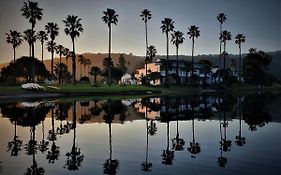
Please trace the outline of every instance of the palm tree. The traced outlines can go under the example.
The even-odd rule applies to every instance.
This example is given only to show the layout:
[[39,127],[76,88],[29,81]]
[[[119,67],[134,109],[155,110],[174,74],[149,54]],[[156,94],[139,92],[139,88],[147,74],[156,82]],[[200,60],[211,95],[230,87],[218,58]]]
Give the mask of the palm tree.
[[[28,19],[31,24],[31,33],[34,34],[34,30],[36,23],[37,20],[41,20],[43,15],[42,10],[43,12],[43,9],[38,7],[38,3],[37,2],[29,1],[27,2],[23,2],[24,4],[22,8],[21,7],[22,15]],[[34,42],[32,42],[31,49],[32,47],[32,56],[34,59]],[[34,36],[33,34],[32,37],[31,41],[33,41],[35,41]]]
[[196,154],[200,153],[201,152],[201,148],[199,142],[196,142],[195,140],[195,136],[194,121],[194,116],[192,119],[192,142],[190,142],[190,147],[188,147],[188,151],[191,153],[191,157],[194,158],[196,158]]
[[64,23],[66,28],[64,30],[67,36],[68,35],[69,35],[71,39],[73,47],[72,56],[72,80],[74,85],[76,85],[76,69],[75,52],[75,44],[74,40],[75,38],[80,36],[80,32],[81,34],[84,30],[82,25],[80,21],[82,19],[77,17],[79,16],[69,15],[67,17],[63,22]]
[[[163,18],[165,19],[161,21],[161,25],[162,24],[160,28],[162,29],[162,33],[165,33],[166,35],[167,43],[166,41],[167,45],[167,55],[166,59],[167,63],[168,66],[169,58],[169,32],[172,32],[174,29],[174,21],[172,19],[168,18]],[[169,69],[167,65],[166,67],[166,71],[165,78],[166,76],[166,81],[168,81],[168,69]]]
[[199,61],[203,67],[202,67],[204,74],[204,79],[203,86],[206,87],[207,73],[210,72],[212,65],[211,61],[207,60],[203,60],[205,59]]
[[99,67],[95,66],[93,67],[91,67],[90,74],[90,75],[94,76],[94,84],[96,84],[96,79],[98,74],[99,76],[101,73],[101,69]]
[[[144,9],[143,11],[142,9],[140,16],[142,18],[142,22],[143,20],[145,24],[145,31],[146,47],[146,54],[145,61],[146,61],[148,53],[148,46],[147,31],[147,21],[151,19],[151,15],[152,16],[150,11],[148,9]],[[147,62],[146,64],[146,76],[147,74]]]
[[46,30],[49,35],[50,33],[51,45],[51,74],[53,74],[54,60],[53,61],[54,57],[54,41],[56,36],[58,36],[59,32],[58,33],[59,28],[57,23],[51,22],[49,22],[49,24],[48,22],[46,26],[45,24],[45,30]]
[[147,49],[147,54],[145,55],[147,55],[145,60],[146,68],[146,76],[147,74],[147,64],[151,62],[152,62],[153,59],[156,55],[157,51],[155,47],[156,46],[150,45]]
[[21,33],[15,30],[14,31],[10,30],[9,33],[6,33],[7,37],[6,38],[7,43],[10,43],[12,45],[14,53],[14,63],[16,59],[15,50],[21,43],[22,45],[23,38],[22,40],[22,35],[20,34]]
[[182,32],[180,31],[174,31],[174,33],[172,33],[172,37],[171,41],[176,47],[176,75],[179,76],[179,72],[178,71],[179,67],[178,62],[178,51],[179,45],[183,43],[184,39],[185,39]]
[[42,60],[42,64],[43,62],[43,48],[44,42],[48,40],[47,33],[46,32],[41,30],[41,31],[38,32],[36,36],[36,38],[40,41],[42,49],[42,54],[41,52]]
[[64,52],[63,55],[65,56],[66,62],[65,64],[68,66],[68,61],[69,53],[69,49],[68,48],[64,48]]
[[224,44],[224,48],[223,57],[224,61],[223,59],[223,68],[225,72],[225,58],[227,54],[226,51],[226,42],[227,40],[231,40],[231,33],[230,32],[225,30],[226,31],[221,32],[220,37],[221,42],[225,43]]
[[[223,13],[219,13],[217,17],[218,22],[219,20],[220,26],[220,34],[222,31],[222,25],[227,19],[227,15],[226,15]],[[221,49],[222,41],[220,38],[220,56],[221,54]]]
[[24,31],[24,36],[23,37],[25,41],[29,44],[29,55],[31,58],[32,54],[31,56],[32,52],[31,54],[32,50],[32,46],[33,40],[32,36],[34,35],[34,31],[33,33],[31,29],[26,29],[28,30]]
[[84,65],[85,59],[86,58],[82,55],[78,55],[78,61],[80,64],[80,80],[82,76],[82,65]]
[[[194,25],[193,25],[188,28],[189,32],[188,30],[187,35],[189,35],[189,39],[192,39],[192,66],[191,64],[192,68],[192,72],[191,76],[193,79],[194,71],[194,39],[199,37],[200,35],[199,27],[198,27]],[[193,84],[193,81],[192,82]]]
[[[113,24],[117,25],[118,21],[117,16],[118,18],[118,13],[117,15],[114,9],[107,8],[107,10],[105,11],[103,11],[104,17],[103,15],[102,20],[108,25],[109,31],[109,49],[108,58],[111,59],[111,24]],[[111,82],[111,67],[109,67],[108,74],[108,82],[107,82],[110,86]]]
[[[57,54],[59,54],[59,64],[63,63],[61,62],[61,58],[64,53],[64,47],[61,45],[57,45],[55,48]],[[61,74],[61,68],[59,71],[59,75],[58,80],[59,78],[59,84],[61,84],[61,78],[62,80],[61,76],[62,72]]]
[[84,63],[84,67],[87,66],[88,66],[87,69],[87,76],[89,77],[90,70],[89,69],[89,68],[91,64],[91,60],[89,59],[85,59]]
[[235,42],[239,47],[239,81],[241,81],[241,75],[242,61],[241,46],[241,44],[245,42],[245,36],[242,34],[237,34],[235,37]]

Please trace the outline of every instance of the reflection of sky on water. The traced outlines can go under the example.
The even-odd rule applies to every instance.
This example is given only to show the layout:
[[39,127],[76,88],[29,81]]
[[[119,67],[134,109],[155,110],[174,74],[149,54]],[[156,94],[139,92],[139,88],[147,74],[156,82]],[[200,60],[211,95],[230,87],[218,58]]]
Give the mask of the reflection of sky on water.
[[[156,121],[157,129],[156,135],[148,137],[149,141],[148,146],[148,162],[153,163],[152,170],[149,174],[180,174],[189,172],[195,174],[275,174],[280,171],[279,164],[281,155],[280,134],[280,123],[269,123],[255,131],[250,131],[248,125],[242,120],[242,134],[246,139],[246,144],[242,147],[238,147],[235,143],[235,138],[238,134],[239,130],[239,120],[235,119],[229,121],[229,125],[227,129],[227,139],[232,140],[231,151],[227,152],[222,152],[223,157],[227,157],[227,162],[224,168],[219,167],[217,161],[220,154],[220,144],[219,119],[212,120],[198,121],[196,118],[194,128],[196,142],[200,143],[201,151],[195,158],[191,158],[191,154],[186,150],[192,140],[192,121],[179,121],[179,130],[180,138],[184,139],[185,143],[183,151],[175,151],[174,156],[173,165],[166,166],[162,164],[162,150],[165,150],[167,146],[167,123]],[[133,121],[127,121],[123,124],[117,123],[112,123],[112,159],[119,159],[119,167],[116,174],[145,174],[141,169],[141,164],[145,159],[146,133],[146,120],[135,120]],[[89,123],[85,124],[77,124],[76,133],[76,144],[85,156],[81,166],[78,171],[79,174],[103,174],[103,164],[109,157],[109,129],[108,124],[102,123]],[[0,117],[0,159],[3,170],[2,174],[22,174],[26,172],[26,168],[32,165],[32,156],[27,156],[23,147],[18,157],[10,157],[10,152],[7,152],[7,143],[13,139],[14,131],[14,125],[6,118]],[[45,174],[70,174],[69,170],[62,168],[65,164],[66,158],[65,154],[71,150],[73,138],[73,129],[69,134],[61,135],[57,135],[56,145],[60,146],[60,158],[53,164],[49,164],[45,154],[38,151],[36,158],[37,164],[45,169]],[[17,126],[17,135],[23,140],[24,144],[29,140],[30,128],[26,127]],[[169,133],[170,149],[172,149],[172,144],[171,140],[176,136],[176,121],[169,121],[170,132]],[[48,132],[51,128],[51,119],[48,115],[44,122],[45,126],[45,139],[47,139]],[[36,137],[37,143],[42,139],[42,124],[36,125]],[[60,125],[60,121],[55,120],[55,128]]]

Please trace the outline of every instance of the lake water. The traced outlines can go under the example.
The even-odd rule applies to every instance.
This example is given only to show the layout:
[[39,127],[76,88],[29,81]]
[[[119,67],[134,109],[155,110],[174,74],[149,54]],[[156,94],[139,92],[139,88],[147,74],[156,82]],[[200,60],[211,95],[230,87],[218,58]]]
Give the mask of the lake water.
[[0,102],[0,174],[7,175],[32,175],[93,174],[111,174],[132,175],[143,174],[164,175],[173,174],[177,175],[186,174],[254,174],[277,175],[281,173],[281,142],[281,96],[277,94],[266,94],[260,93],[242,97],[225,94],[221,96],[151,97],[142,99],[90,98],[80,100],[66,99],[57,99],[40,101]]

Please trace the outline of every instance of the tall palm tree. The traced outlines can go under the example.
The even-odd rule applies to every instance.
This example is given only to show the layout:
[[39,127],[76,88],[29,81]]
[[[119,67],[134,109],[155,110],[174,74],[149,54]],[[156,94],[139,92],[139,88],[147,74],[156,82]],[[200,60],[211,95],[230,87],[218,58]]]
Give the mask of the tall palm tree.
[[[178,73],[179,68],[178,59],[178,53],[179,45],[183,43],[184,39],[185,39],[183,35],[185,35],[180,31],[174,31],[174,33],[172,33],[172,37],[171,41],[176,47],[176,75],[179,76],[179,71]],[[179,83],[178,81],[177,83]]]
[[[226,15],[223,13],[219,13],[217,17],[217,19],[220,24],[220,34],[222,31],[222,25],[227,19],[227,15]],[[222,41],[220,38],[220,56],[221,54],[221,49]]]
[[[61,45],[57,45],[55,48],[57,54],[59,54],[59,64],[63,63],[61,62],[61,58],[64,53],[64,49],[66,49]],[[62,76],[61,70],[60,68],[59,73],[59,78],[58,76],[59,81],[59,84],[61,84],[61,78],[62,80],[61,76],[62,78],[61,74]]]
[[6,38],[6,42],[11,44],[13,48],[14,56],[14,63],[16,59],[15,50],[21,43],[22,45],[23,38],[22,40],[22,35],[20,34],[21,33],[15,30],[14,31],[10,30],[9,33],[6,33],[7,37]]
[[82,55],[78,55],[78,61],[80,64],[80,79],[82,76],[82,65],[84,65],[85,59],[86,58]]
[[241,46],[241,44],[245,42],[245,36],[242,34],[237,34],[235,37],[235,43],[238,45],[239,49],[239,81],[241,81],[241,75],[242,61]]
[[88,66],[87,67],[87,76],[89,77],[90,70],[89,69],[89,68],[91,64],[91,60],[86,58],[84,62],[84,67]]
[[23,37],[25,41],[29,44],[29,55],[31,58],[32,54],[32,49],[33,37],[32,37],[34,34],[31,29],[26,29],[28,30],[24,31],[24,36]]
[[[42,10],[43,12],[43,9],[38,7],[38,3],[36,2],[30,1],[26,1],[28,2],[23,2],[24,4],[22,8],[21,7],[22,15],[28,19],[31,24],[31,33],[34,34],[34,30],[37,20],[41,20],[43,15]],[[32,56],[34,59],[34,42],[33,41],[31,47],[32,49]],[[32,41],[36,40],[34,38],[34,35],[32,35]]]
[[[147,31],[147,21],[151,19],[151,15],[152,16],[150,11],[148,9],[144,9],[143,11],[142,9],[140,16],[142,18],[142,22],[143,20],[145,24],[145,32],[146,48],[146,58],[144,59],[147,59],[148,46]],[[146,65],[146,76],[147,74],[147,63]]]
[[[111,59],[111,24],[113,24],[117,25],[118,21],[117,16],[118,18],[118,13],[117,15],[114,9],[107,8],[107,10],[105,11],[103,11],[104,17],[103,15],[102,20],[108,25],[109,31],[109,49],[108,58]],[[110,86],[111,82],[111,67],[109,67],[108,74],[108,82],[107,82]]]
[[45,24],[45,30],[46,30],[49,35],[50,33],[51,45],[51,74],[53,74],[54,60],[53,61],[54,57],[54,49],[55,49],[54,45],[54,41],[56,37],[57,35],[58,37],[59,31],[58,33],[59,28],[57,23],[51,22],[49,22],[49,24],[48,22],[46,26]]
[[75,44],[74,39],[80,36],[80,32],[81,34],[84,30],[82,25],[80,21],[81,21],[81,18],[78,18],[78,16],[72,15],[68,15],[67,18],[62,22],[65,24],[65,28],[64,30],[67,36],[68,35],[69,35],[72,41],[73,48],[72,55],[72,81],[75,86],[76,84],[76,69],[75,52]]
[[[194,73],[194,41],[195,43],[194,39],[199,37],[200,35],[199,27],[198,27],[194,25],[193,25],[188,28],[189,32],[188,30],[187,35],[189,35],[189,39],[192,39],[192,66],[191,64],[192,68],[192,72],[191,77],[193,77]],[[192,82],[193,84],[193,81]]]
[[90,74],[90,75],[94,76],[94,84],[96,84],[96,79],[98,74],[99,76],[101,73],[101,69],[99,67],[95,66],[93,67],[91,67]]
[[147,49],[147,56],[145,61],[146,65],[146,72],[147,70],[147,63],[148,63],[152,62],[153,59],[156,55],[157,51],[155,47],[156,46],[150,45]]
[[161,25],[162,24],[160,28],[162,29],[162,33],[165,33],[166,35],[167,42],[166,40],[167,46],[167,55],[166,59],[167,63],[165,64],[167,64],[166,69],[166,73],[165,78],[166,76],[166,82],[168,79],[168,71],[169,67],[168,69],[169,59],[169,32],[172,32],[174,29],[174,21],[172,19],[168,18],[163,18],[165,19],[161,21]]
[[38,32],[36,36],[36,38],[40,41],[42,50],[41,50],[42,64],[43,62],[43,48],[44,42],[48,40],[48,37],[46,32],[42,30]]
[[226,41],[231,40],[231,33],[230,32],[225,30],[226,31],[221,32],[220,36],[220,40],[224,43],[224,47],[223,58],[224,59],[223,62],[223,68],[225,72],[225,58],[227,54],[226,51]]

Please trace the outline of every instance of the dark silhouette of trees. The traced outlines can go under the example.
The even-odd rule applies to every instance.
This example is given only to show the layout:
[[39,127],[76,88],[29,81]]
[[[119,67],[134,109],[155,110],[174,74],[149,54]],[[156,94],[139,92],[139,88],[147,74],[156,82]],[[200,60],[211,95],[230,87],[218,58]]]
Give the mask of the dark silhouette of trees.
[[246,83],[258,85],[268,85],[272,84],[273,80],[271,79],[273,79],[271,74],[267,72],[267,68],[270,63],[272,59],[271,55],[264,53],[266,52],[261,51],[257,51],[254,49],[250,49],[249,52],[244,59],[243,68],[243,76],[244,78]]
[[31,82],[32,80],[32,70],[34,66],[36,69],[35,75],[38,77],[48,78],[50,75],[49,71],[47,70],[45,66],[42,62],[35,58],[29,57],[22,57],[18,59],[17,59],[15,63],[11,63],[6,67],[2,68],[2,69],[1,73],[4,78],[8,79],[9,77],[13,77],[14,79],[15,80],[20,77],[24,78],[26,82]]
[[195,40],[194,39],[199,37],[200,35],[199,27],[198,27],[194,25],[193,25],[189,27],[188,30],[187,35],[189,35],[189,39],[192,39],[192,63],[191,63],[192,69],[191,78],[193,86],[194,84],[193,80],[194,70],[194,44]]
[[177,134],[176,132],[176,137],[172,139],[172,144],[173,144],[172,146],[175,151],[180,151],[184,150],[183,145],[184,147],[185,143],[184,139],[180,138],[179,132],[178,119],[178,107],[177,110],[177,124],[176,128]]
[[237,44],[239,48],[239,81],[241,81],[242,64],[242,59],[241,48],[241,44],[245,42],[245,36],[242,34],[237,34],[235,37],[235,44]]
[[[185,35],[180,31],[174,31],[174,33],[172,33],[172,37],[171,41],[176,47],[176,75],[179,76],[179,68],[178,57],[178,53],[179,45],[182,44],[183,44],[184,40],[185,39],[183,35]],[[177,84],[179,84],[179,78],[177,81]]]
[[22,44],[23,38],[22,40],[22,35],[20,34],[21,33],[15,30],[10,30],[9,33],[6,33],[6,42],[12,45],[13,49],[14,59],[14,63],[16,60],[16,51],[15,53],[16,48]]
[[235,144],[236,142],[236,145],[240,146],[244,146],[246,142],[245,136],[244,138],[242,135],[242,106],[241,97],[238,97],[238,107],[239,123],[239,132],[237,136],[235,137],[236,139]]
[[53,76],[54,59],[53,61],[54,57],[55,45],[54,39],[55,41],[56,36],[58,36],[59,32],[58,33],[59,28],[57,23],[51,22],[49,22],[49,24],[48,22],[46,26],[45,24],[45,30],[46,30],[49,35],[50,33],[50,39],[51,39],[50,43],[51,51],[50,49],[51,55],[51,73]]
[[86,58],[82,55],[78,55],[78,61],[80,64],[80,79],[81,79],[83,75],[82,74],[83,70],[82,72],[82,64],[83,66],[86,60]]
[[207,73],[210,72],[212,66],[212,62],[208,60],[200,60],[199,63],[202,64],[203,68],[202,66],[202,69],[204,73],[203,87],[206,87],[207,83],[206,81],[207,79]]
[[[30,55],[34,58],[35,58],[34,49],[35,36],[34,35],[35,31],[34,30],[37,20],[41,20],[43,15],[42,10],[43,12],[43,9],[38,7],[38,3],[36,2],[30,1],[26,1],[28,2],[22,2],[24,3],[22,8],[21,9],[22,14],[31,24],[31,38],[32,44],[31,42],[32,55]],[[34,82],[35,78],[35,67],[32,67],[32,82]]]
[[127,73],[128,68],[126,67],[126,63],[127,63],[125,59],[123,54],[120,54],[117,65],[116,67],[121,70],[123,74]]
[[99,67],[95,66],[93,67],[91,67],[90,74],[90,75],[94,76],[94,84],[96,84],[97,78],[97,76],[101,74],[101,69]]
[[49,141],[45,140],[45,128],[44,121],[42,121],[42,139],[39,143],[39,150],[43,153],[49,149],[48,147],[49,143]]
[[79,16],[69,15],[67,17],[63,22],[65,24],[65,28],[64,30],[66,34],[70,36],[72,43],[73,50],[72,51],[72,81],[75,86],[76,84],[76,70],[75,49],[75,38],[79,37],[80,35],[84,30],[82,25],[80,21],[82,19],[77,17]]
[[148,50],[148,46],[147,31],[147,21],[151,19],[152,15],[151,16],[151,11],[147,10],[149,9],[144,9],[143,11],[142,9],[140,16],[142,18],[142,22],[143,20],[145,24],[145,34],[146,50],[145,62],[146,64],[146,76],[147,74],[147,64]]
[[[109,46],[108,59],[112,60],[111,55],[111,25],[113,24],[117,25],[118,21],[118,13],[117,15],[114,9],[107,8],[107,10],[105,11],[103,11],[104,17],[103,15],[102,20],[108,25],[109,33]],[[110,86],[111,82],[111,67],[108,67],[108,78],[107,82]]]
[[146,153],[145,160],[146,161],[142,162],[141,167],[142,165],[142,170],[147,172],[150,171],[151,171],[152,165],[152,163],[148,162],[148,144],[149,140],[148,136],[149,132],[148,120],[147,118],[145,119],[146,123]]
[[43,62],[43,56],[44,58],[43,53],[43,49],[44,51],[43,46],[46,40],[47,41],[48,40],[48,36],[46,32],[42,30],[38,32],[37,31],[36,38],[40,41],[41,45],[41,50],[42,64]]
[[32,45],[34,41],[35,43],[35,38],[33,38],[34,32],[32,34],[32,30],[30,29],[28,29],[23,32],[24,34],[23,39],[28,43],[29,47],[29,57],[33,56],[32,55]]
[[61,77],[60,83],[63,84],[66,80],[70,80],[71,79],[71,75],[69,71],[68,70],[67,66],[63,63],[61,63],[57,62],[55,65],[54,69],[55,75],[59,80],[59,76],[61,76],[60,79]]
[[190,147],[188,147],[188,151],[191,153],[191,157],[194,158],[196,158],[196,154],[200,153],[201,151],[201,147],[199,143],[195,141],[195,135],[194,122],[194,118],[192,118],[192,142],[190,142]]
[[[174,30],[174,21],[172,19],[168,18],[163,18],[165,19],[161,21],[161,27],[160,27],[162,31],[162,33],[165,33],[166,35],[166,45],[167,49],[166,52],[167,50],[166,60],[168,64],[169,60],[169,32],[175,31]],[[168,83],[168,72],[170,68],[167,66],[166,65],[165,81],[166,86]]]

